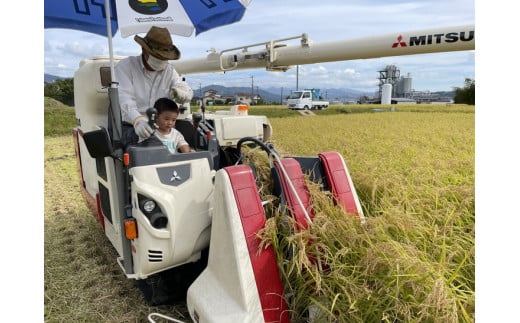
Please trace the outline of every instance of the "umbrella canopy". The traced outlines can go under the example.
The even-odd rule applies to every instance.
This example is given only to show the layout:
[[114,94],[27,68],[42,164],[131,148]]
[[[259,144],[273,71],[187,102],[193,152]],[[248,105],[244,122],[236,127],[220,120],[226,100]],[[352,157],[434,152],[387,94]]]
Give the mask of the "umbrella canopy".
[[[105,5],[104,1],[93,2],[69,0],[65,1],[61,0],[44,0],[44,28],[58,28],[79,30],[104,36],[108,36],[107,25],[105,11]],[[115,0],[110,0],[111,16],[110,14],[111,28],[111,37],[117,32],[117,19],[115,13]]]
[[49,0],[44,0],[44,28],[57,28],[74,29],[111,37],[119,29],[123,38],[130,35],[147,32],[152,25],[169,29],[170,33],[187,37],[192,35],[194,31],[196,35],[214,28],[239,21],[243,16],[246,8],[252,0],[234,0],[220,1],[206,0],[202,1],[184,0],[110,0],[108,4],[110,9],[110,28],[107,23],[105,1]]
[[[196,1],[192,0],[94,0],[87,1],[72,0],[44,0],[44,28],[56,28],[73,29],[92,33],[107,36],[111,68],[112,82],[116,83],[114,71],[112,38],[119,28],[122,37],[127,37],[134,34],[145,33],[153,26],[166,28],[173,34],[189,37],[195,30],[196,35],[217,27],[230,24],[241,20],[247,7],[252,0],[227,0],[223,1],[207,0]],[[107,22],[106,16],[110,16],[110,23]]]

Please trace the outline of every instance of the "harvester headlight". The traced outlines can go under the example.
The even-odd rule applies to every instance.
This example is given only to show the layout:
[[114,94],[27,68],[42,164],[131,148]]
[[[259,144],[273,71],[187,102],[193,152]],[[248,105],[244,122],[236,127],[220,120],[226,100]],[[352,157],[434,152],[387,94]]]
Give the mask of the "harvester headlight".
[[156,204],[155,201],[151,200],[145,200],[142,205],[143,209],[146,213],[150,213],[156,208]]
[[152,199],[143,195],[138,194],[138,202],[140,211],[147,217],[150,223],[154,228],[159,229],[166,228],[168,221],[167,217],[159,205]]
[[163,214],[160,212],[159,212],[152,214],[149,218],[150,222],[153,227],[158,229],[165,228],[166,228],[168,222],[168,218]]

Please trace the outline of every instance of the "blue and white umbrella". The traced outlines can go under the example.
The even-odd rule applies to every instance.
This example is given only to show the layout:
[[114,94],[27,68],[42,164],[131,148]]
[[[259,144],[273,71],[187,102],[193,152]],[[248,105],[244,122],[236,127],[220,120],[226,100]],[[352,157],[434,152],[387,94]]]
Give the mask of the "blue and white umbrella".
[[[108,42],[112,80],[109,95],[114,111],[114,115],[120,115],[118,96],[117,80],[115,80],[112,39],[118,29],[123,38],[133,34],[146,33],[153,26],[168,28],[170,33],[186,37],[191,36],[195,31],[196,35],[214,28],[230,24],[241,20],[247,7],[252,0],[107,0],[44,0],[44,28],[57,28],[72,29],[107,36]],[[121,129],[121,119],[117,117],[115,128]],[[113,140],[119,140],[118,134],[116,130]]]
[[[102,0],[44,0],[44,28],[57,28],[74,29],[112,37],[119,28],[122,37],[140,33],[146,33],[152,25],[169,28],[170,33],[186,37],[191,36],[194,31],[196,35],[214,28],[230,24],[241,20],[247,7],[252,0],[142,0],[111,0],[106,3]],[[107,24],[106,16],[109,11],[111,24]]]
[[[44,0],[44,28],[56,28],[73,29],[97,34],[108,37],[108,46],[112,73],[114,77],[112,38],[119,28],[122,37],[127,37],[134,34],[145,33],[153,26],[168,28],[170,33],[187,37],[192,35],[195,30],[196,35],[208,30],[233,23],[241,20],[247,7],[252,0],[108,0]],[[109,21],[105,18],[109,16]]]

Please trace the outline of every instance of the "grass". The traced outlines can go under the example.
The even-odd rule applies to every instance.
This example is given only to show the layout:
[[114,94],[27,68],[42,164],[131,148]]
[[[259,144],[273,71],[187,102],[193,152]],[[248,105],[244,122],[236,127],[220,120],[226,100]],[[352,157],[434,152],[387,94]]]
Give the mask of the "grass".
[[44,116],[44,137],[52,137],[61,136],[72,133],[72,129],[75,125],[75,115],[74,108],[67,106],[56,100],[45,96],[44,101],[44,105],[45,109]]
[[[347,163],[368,222],[362,226],[313,194],[316,216],[312,231],[275,242],[282,250],[293,249],[293,261],[281,261],[281,269],[288,290],[292,290],[291,306],[294,310],[311,305],[318,308],[324,322],[406,321],[411,322],[474,322],[475,291],[474,197],[474,106],[457,106],[418,105],[413,107],[397,106],[397,113],[344,113],[345,109],[367,110],[372,107],[344,106],[316,112],[317,117],[304,117],[283,107],[251,107],[250,114],[265,112],[273,126],[273,141],[278,151],[285,155],[314,156],[321,151],[339,151]],[[45,99],[45,188],[44,247],[45,257],[44,308],[45,322],[144,322],[149,313],[158,312],[189,322],[189,317],[183,304],[153,308],[146,306],[139,291],[115,263],[115,253],[82,199],[79,189],[79,179],[72,141],[71,130],[75,123],[73,109]],[[329,270],[318,275],[312,266],[302,271],[308,257],[318,257],[329,266]],[[264,233],[267,238],[283,228],[273,216],[268,222],[270,230]],[[309,239],[322,250],[329,250],[314,256],[305,239]]]

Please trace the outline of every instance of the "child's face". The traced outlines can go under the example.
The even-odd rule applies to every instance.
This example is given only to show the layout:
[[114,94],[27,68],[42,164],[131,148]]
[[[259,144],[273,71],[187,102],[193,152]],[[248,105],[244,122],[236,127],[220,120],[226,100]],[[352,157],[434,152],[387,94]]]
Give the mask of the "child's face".
[[169,111],[165,111],[159,114],[158,114],[156,122],[161,132],[166,133],[170,131],[170,129],[174,127],[175,125],[176,120],[178,116],[178,113],[173,112]]

